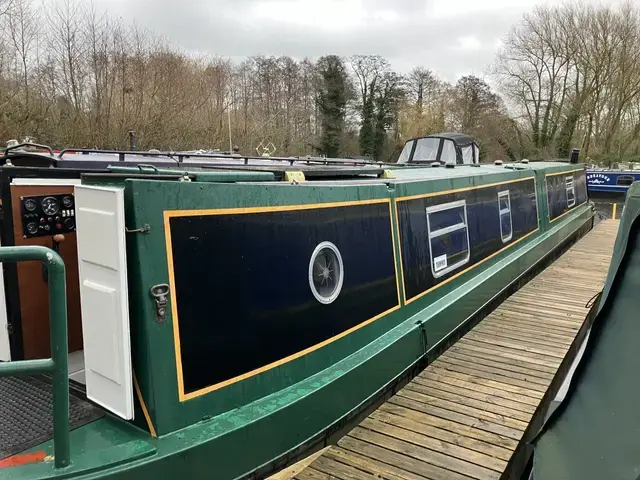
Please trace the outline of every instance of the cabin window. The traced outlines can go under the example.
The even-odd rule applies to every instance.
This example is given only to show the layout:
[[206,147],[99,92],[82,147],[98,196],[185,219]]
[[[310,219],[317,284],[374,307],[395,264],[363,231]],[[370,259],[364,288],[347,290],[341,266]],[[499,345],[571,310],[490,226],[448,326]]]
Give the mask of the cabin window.
[[575,191],[574,180],[573,176],[566,176],[565,179],[567,199],[567,204],[568,208],[574,207],[576,203]]
[[440,146],[440,138],[422,138],[417,140],[415,151],[412,160],[417,162],[438,161],[438,153]]
[[512,220],[510,200],[510,195],[508,190],[498,192],[498,203],[499,209],[500,229],[502,242],[506,243],[511,240],[513,235],[512,224]]
[[431,268],[434,278],[440,277],[469,262],[470,254],[468,225],[467,216],[466,201],[463,200],[429,207],[426,210],[431,261]]
[[415,142],[413,141],[409,141],[407,142],[406,142],[402,151],[398,159],[397,163],[406,163],[409,161],[410,157],[411,151]]
[[461,147],[462,157],[462,163],[465,164],[473,164],[474,162],[474,151],[473,144],[463,147]]
[[445,163],[450,162],[457,163],[457,153],[455,143],[451,140],[443,140],[443,145],[442,152],[440,157],[440,161]]
[[308,277],[310,288],[317,301],[323,304],[330,304],[338,298],[343,284],[343,261],[339,250],[333,243],[326,241],[318,244],[311,256],[308,272]]
[[617,179],[617,185],[628,186],[635,182],[635,177],[630,175],[619,175]]

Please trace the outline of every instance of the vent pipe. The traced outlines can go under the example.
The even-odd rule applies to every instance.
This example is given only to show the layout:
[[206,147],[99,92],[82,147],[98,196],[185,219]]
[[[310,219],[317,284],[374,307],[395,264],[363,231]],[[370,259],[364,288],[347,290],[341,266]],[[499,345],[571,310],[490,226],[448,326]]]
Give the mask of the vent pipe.
[[579,163],[579,157],[580,149],[574,148],[571,153],[570,162],[571,164],[575,164]]

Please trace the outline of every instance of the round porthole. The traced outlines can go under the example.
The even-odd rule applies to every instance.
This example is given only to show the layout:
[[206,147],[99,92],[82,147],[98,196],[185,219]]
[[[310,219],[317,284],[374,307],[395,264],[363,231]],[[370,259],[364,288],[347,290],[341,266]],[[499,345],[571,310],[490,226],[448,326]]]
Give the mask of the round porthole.
[[314,296],[320,303],[329,304],[336,300],[340,293],[343,283],[343,263],[341,255],[337,247],[331,242],[326,241],[321,243],[316,247],[311,256],[308,273],[309,279],[309,285]]

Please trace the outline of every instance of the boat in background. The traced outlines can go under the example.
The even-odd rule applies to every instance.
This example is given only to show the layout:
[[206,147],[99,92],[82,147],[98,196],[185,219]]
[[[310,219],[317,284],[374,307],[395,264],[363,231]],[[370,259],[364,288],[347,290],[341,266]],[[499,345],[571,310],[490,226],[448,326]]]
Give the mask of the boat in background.
[[633,168],[625,169],[601,168],[593,167],[587,169],[587,182],[588,190],[590,194],[596,193],[625,194],[628,190],[631,184],[640,180],[640,170],[637,165],[631,164]]

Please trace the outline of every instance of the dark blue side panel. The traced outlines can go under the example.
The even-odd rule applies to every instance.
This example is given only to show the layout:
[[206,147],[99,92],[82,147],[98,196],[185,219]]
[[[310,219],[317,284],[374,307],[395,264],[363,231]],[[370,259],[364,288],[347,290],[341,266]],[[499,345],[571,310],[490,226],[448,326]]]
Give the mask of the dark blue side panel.
[[586,170],[550,175],[546,176],[547,197],[549,208],[549,219],[552,221],[587,201],[587,193]]
[[587,170],[587,183],[589,191],[598,192],[626,192],[631,184],[636,181],[640,181],[640,173],[636,170],[624,170],[620,171],[604,170]]
[[409,300],[442,282],[459,272],[479,262],[539,228],[534,178],[528,178],[520,181],[415,199],[397,201],[405,296]]
[[[236,377],[312,347],[399,305],[389,202],[330,208],[318,208],[294,211],[272,211],[243,214],[225,214],[171,217],[170,226],[185,393],[189,393]],[[343,282],[338,296],[330,303],[324,304],[315,297],[310,285],[310,262],[319,245],[330,241],[339,252],[343,267]],[[334,272],[336,257],[332,254],[320,262]],[[321,277],[317,284],[323,288]]]

